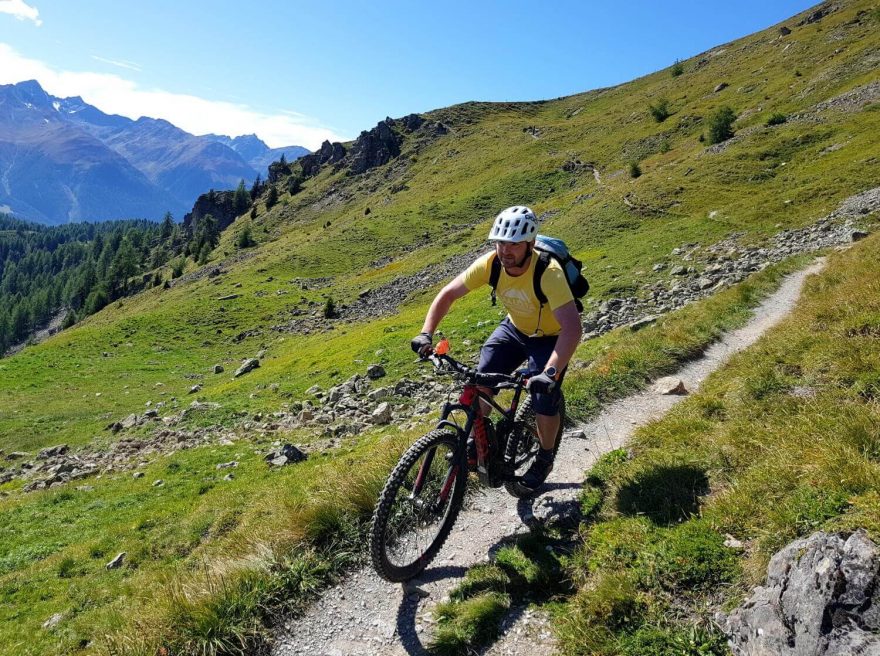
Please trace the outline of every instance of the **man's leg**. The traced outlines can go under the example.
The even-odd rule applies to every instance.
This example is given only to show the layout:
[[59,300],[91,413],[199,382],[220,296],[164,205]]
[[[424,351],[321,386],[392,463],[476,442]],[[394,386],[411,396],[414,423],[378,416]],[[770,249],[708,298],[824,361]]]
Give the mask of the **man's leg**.
[[542,449],[550,451],[554,450],[557,435],[559,430],[560,420],[560,416],[558,412],[557,414],[551,416],[540,414],[536,415],[537,429]]
[[[557,387],[552,393],[546,394],[532,393],[531,398],[536,415],[536,426],[540,444],[540,448],[532,464],[519,481],[524,494],[532,494],[540,488],[553,468],[557,436],[559,432],[561,419],[559,409],[561,398],[561,385],[566,370],[562,370]],[[530,371],[542,372],[554,348],[556,339],[551,338],[531,338],[528,343]]]

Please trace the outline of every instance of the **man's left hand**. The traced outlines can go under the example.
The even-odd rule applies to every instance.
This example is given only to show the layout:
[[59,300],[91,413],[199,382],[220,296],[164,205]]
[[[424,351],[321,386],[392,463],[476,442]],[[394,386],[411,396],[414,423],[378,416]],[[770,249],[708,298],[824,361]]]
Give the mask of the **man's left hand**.
[[542,373],[529,379],[526,386],[527,390],[534,393],[547,394],[553,392],[557,385],[557,381],[545,372]]

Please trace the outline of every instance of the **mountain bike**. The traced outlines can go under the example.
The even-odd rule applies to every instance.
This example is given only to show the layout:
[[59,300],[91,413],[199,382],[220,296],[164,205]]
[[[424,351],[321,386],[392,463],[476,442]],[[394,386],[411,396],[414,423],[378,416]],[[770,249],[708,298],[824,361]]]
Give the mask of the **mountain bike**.
[[[527,470],[537,454],[539,446],[535,415],[530,394],[520,403],[529,375],[525,369],[509,375],[480,373],[448,355],[448,343],[444,339],[426,360],[431,362],[438,373],[454,375],[463,385],[457,402],[445,401],[437,427],[414,442],[405,452],[392,471],[379,497],[371,522],[369,534],[371,558],[377,573],[388,582],[401,582],[414,577],[427,567],[445,542],[464,503],[469,470],[475,471],[480,483],[493,487],[504,485],[510,494],[521,498],[527,494],[518,484],[519,477]],[[484,389],[512,390],[512,396],[505,408]],[[481,410],[481,401],[498,411],[501,416],[494,424]],[[561,422],[555,445],[558,451],[564,420],[564,399],[560,406]],[[468,437],[473,435],[476,457],[469,462]]]

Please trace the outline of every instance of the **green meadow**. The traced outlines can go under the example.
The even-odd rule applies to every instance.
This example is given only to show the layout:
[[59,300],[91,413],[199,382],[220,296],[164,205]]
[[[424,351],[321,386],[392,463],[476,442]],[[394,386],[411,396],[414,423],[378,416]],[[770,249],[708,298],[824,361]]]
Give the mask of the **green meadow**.
[[[482,247],[493,215],[504,206],[527,202],[546,219],[541,231],[562,237],[586,266],[593,306],[610,297],[640,295],[644,286],[670,277],[652,265],[680,263],[673,248],[714,243],[735,234],[743,245],[757,244],[780,230],[810,225],[851,196],[876,186],[880,105],[876,96],[823,109],[818,104],[876,82],[880,19],[869,1],[852,0],[817,23],[796,26],[783,38],[775,26],[682,62],[684,72],[674,77],[668,68],[617,87],[534,103],[469,103],[426,113],[449,132],[429,139],[408,138],[398,159],[356,177],[328,168],[267,210],[263,202],[225,231],[205,268],[190,262],[184,278],[119,301],[48,340],[0,361],[0,449],[7,453],[67,443],[73,451],[103,451],[118,439],[106,426],[164,402],[159,415],[178,414],[196,400],[220,407],[188,414],[177,427],[233,436],[210,445],[145,459],[137,471],[110,471],[47,491],[24,493],[19,479],[0,486],[0,652],[16,654],[133,653],[248,653],[260,645],[277,614],[297,607],[361,559],[360,539],[378,490],[398,453],[430,424],[430,414],[415,428],[375,427],[294,467],[271,470],[262,459],[275,441],[314,444],[317,432],[260,431],[254,417],[285,410],[315,384],[325,389],[378,362],[389,372],[382,385],[423,374],[408,347],[438,284],[399,298],[396,311],[372,320],[321,320],[326,301],[349,306],[360,294]],[[632,451],[594,486],[593,511],[566,569],[580,591],[561,591],[568,609],[558,631],[569,653],[653,653],[632,647],[698,628],[709,642],[714,634],[700,622],[707,587],[724,586],[725,603],[757,582],[772,550],[817,527],[876,528],[877,240],[873,238],[831,259],[828,271],[812,281],[794,317],[718,375],[671,416],[641,432]],[[622,329],[581,345],[566,386],[572,415],[580,419],[696,356],[724,331],[747,321],[749,310],[774,289],[782,275],[807,263],[803,256],[764,270],[741,284],[665,317],[637,334]],[[638,484],[663,467],[689,467],[705,478],[710,492],[680,517],[672,507],[640,509],[653,493]],[[483,293],[463,298],[442,326],[457,354],[473,355],[500,315]],[[710,117],[724,105],[736,113],[735,136],[714,153],[708,146]],[[692,548],[723,556],[717,569],[681,572],[674,567]],[[669,595],[682,593],[695,610],[673,626],[663,622]],[[744,554],[728,555],[716,542],[726,531],[748,542]],[[240,361],[265,351],[260,368],[238,379],[231,376]],[[312,312],[315,326],[308,334],[275,329]],[[258,247],[239,252],[235,238],[248,222]],[[633,557],[611,543],[622,535],[645,548]],[[649,109],[665,98],[670,116],[658,123]],[[788,394],[797,385],[816,391],[808,400]],[[231,481],[215,465],[237,460]],[[773,514],[755,512],[766,497],[775,499]],[[107,571],[105,564],[124,551],[124,566]],[[617,607],[626,608],[627,630],[618,630]],[[412,405],[396,399],[397,416],[412,414]],[[508,577],[526,567],[512,554]],[[775,113],[788,117],[782,124],[766,125]]]

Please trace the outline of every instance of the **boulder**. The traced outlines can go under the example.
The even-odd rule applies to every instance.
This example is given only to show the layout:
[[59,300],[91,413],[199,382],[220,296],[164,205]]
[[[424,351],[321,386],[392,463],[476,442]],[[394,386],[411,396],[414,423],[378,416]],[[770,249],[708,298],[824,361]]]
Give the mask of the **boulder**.
[[234,377],[239,377],[259,367],[260,363],[259,359],[255,358],[250,358],[244,360],[242,364],[236,371],[234,374]]
[[106,564],[106,569],[110,570],[120,568],[124,561],[127,552],[120,552],[119,554]]
[[62,444],[42,449],[37,455],[37,459],[44,460],[67,453],[68,449],[68,444]]
[[374,424],[381,425],[388,424],[391,420],[392,417],[391,408],[388,402],[381,402],[371,414],[371,419]]
[[215,364],[212,369],[212,370],[214,374],[219,374],[224,372],[225,371],[224,367],[220,364]]
[[377,364],[373,364],[368,367],[367,371],[367,375],[369,379],[374,380],[384,377],[386,373],[384,369],[381,365]]
[[782,656],[837,656],[861,654],[871,656],[880,655],[880,548],[860,529],[849,537],[821,532],[792,542],[774,555],[769,564],[766,584],[755,589],[751,597],[726,617],[720,617],[735,656],[757,656],[767,654]]
[[271,452],[265,456],[265,459],[270,465],[279,467],[300,462],[307,459],[307,455],[295,446],[290,444],[285,444],[279,450]]

